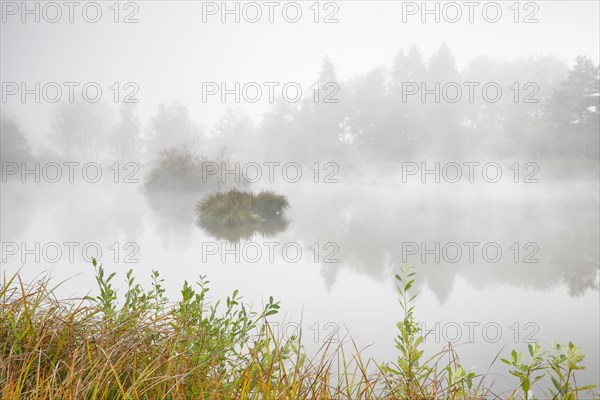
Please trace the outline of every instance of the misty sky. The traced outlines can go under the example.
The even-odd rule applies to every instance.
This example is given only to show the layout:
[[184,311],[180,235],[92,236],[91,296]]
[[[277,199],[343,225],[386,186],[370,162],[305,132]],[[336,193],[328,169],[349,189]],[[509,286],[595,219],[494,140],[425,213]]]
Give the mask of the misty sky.
[[[315,81],[323,58],[328,54],[334,63],[340,79],[347,79],[379,65],[390,66],[398,50],[416,43],[427,59],[445,40],[454,53],[459,68],[465,67],[471,59],[481,55],[504,59],[553,53],[570,63],[577,54],[590,55],[597,64],[599,44],[599,3],[595,1],[539,1],[538,24],[514,24],[511,15],[505,14],[498,24],[484,22],[480,12],[475,11],[475,23],[468,23],[465,14],[459,23],[421,23],[416,15],[403,24],[401,1],[339,1],[338,24],[314,24],[308,9],[310,3],[303,3],[304,16],[298,24],[286,23],[276,9],[275,23],[261,22],[221,23],[217,14],[202,23],[202,2],[139,1],[138,24],[115,24],[108,13],[109,3],[103,3],[104,17],[96,24],[86,23],[76,11],[73,25],[64,18],[57,23],[33,22],[21,23],[18,16],[7,16],[1,27],[1,82],[95,81],[100,83],[105,91],[104,99],[110,99],[108,88],[112,82],[136,82],[139,86],[139,113],[143,123],[156,112],[157,103],[178,99],[188,106],[192,119],[209,127],[222,115],[224,108],[235,104],[223,104],[216,97],[203,105],[201,94],[202,82],[295,81],[306,87]],[[55,104],[9,101],[2,104],[3,111],[14,115],[35,146],[46,145]],[[264,102],[257,105],[239,104],[253,115],[258,115],[266,109]],[[511,2],[501,2],[506,13]]]

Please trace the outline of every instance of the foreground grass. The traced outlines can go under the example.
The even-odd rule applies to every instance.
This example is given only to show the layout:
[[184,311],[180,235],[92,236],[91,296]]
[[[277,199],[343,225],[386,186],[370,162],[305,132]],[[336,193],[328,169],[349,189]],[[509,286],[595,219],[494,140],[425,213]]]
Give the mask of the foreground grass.
[[560,399],[592,398],[591,387],[579,388],[575,385],[575,372],[580,369],[583,356],[575,345],[558,346],[552,354],[544,353],[538,345],[530,346],[527,363],[516,350],[505,360],[516,379],[514,392],[496,395],[483,377],[462,368],[455,352],[449,347],[425,361],[421,347],[424,337],[414,316],[413,271],[406,269],[396,276],[403,314],[396,343],[398,358],[396,363],[379,364],[362,358],[356,345],[350,340],[351,351],[326,345],[310,360],[304,353],[299,336],[285,341],[274,336],[267,319],[278,312],[280,305],[271,298],[262,310],[253,313],[242,301],[236,291],[221,304],[208,302],[208,281],[202,276],[194,287],[184,282],[179,301],[172,303],[165,298],[161,278],[154,272],[152,286],[147,291],[135,282],[130,270],[127,274],[127,290],[120,302],[112,285],[114,274],[106,275],[104,270],[94,262],[99,293],[96,297],[60,300],[53,295],[56,289],[47,278],[27,285],[16,275],[4,278],[0,291],[0,399],[373,399],[436,399],[533,398],[531,391],[544,374],[551,376],[552,388],[534,391],[543,397]]

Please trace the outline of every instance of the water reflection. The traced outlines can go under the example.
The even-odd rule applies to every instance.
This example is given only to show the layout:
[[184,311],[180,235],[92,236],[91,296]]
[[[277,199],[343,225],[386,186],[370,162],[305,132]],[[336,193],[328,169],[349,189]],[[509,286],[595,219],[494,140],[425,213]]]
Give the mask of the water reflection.
[[232,243],[236,243],[242,240],[250,240],[258,234],[265,238],[273,237],[282,232],[288,227],[289,222],[284,216],[278,216],[268,220],[231,226],[226,226],[215,223],[206,223],[197,218],[195,224],[210,236],[218,240],[223,240]]
[[174,248],[178,250],[184,250],[191,246],[192,240],[192,234],[194,229],[193,222],[193,209],[200,192],[160,192],[142,191],[145,199],[152,212],[154,228],[160,238],[165,248]]
[[572,295],[580,295],[589,289],[598,289],[599,241],[598,221],[599,215],[597,183],[557,184],[559,189],[551,195],[544,189],[537,188],[521,198],[511,197],[510,189],[500,188],[498,192],[482,193],[477,188],[461,189],[449,197],[441,190],[433,189],[426,193],[417,193],[388,186],[377,190],[358,190],[354,187],[339,188],[327,198],[323,195],[302,197],[303,207],[295,209],[293,229],[295,237],[311,242],[335,241],[339,246],[339,265],[324,265],[322,272],[328,286],[334,286],[338,269],[355,271],[379,280],[389,278],[391,266],[406,262],[418,268],[421,280],[432,288],[442,303],[451,291],[456,276],[463,276],[474,286],[495,286],[503,284],[544,289],[564,282]]
[[124,239],[132,241],[138,241],[144,232],[144,208],[135,185],[124,185],[118,188],[113,185],[93,184],[46,184],[10,182],[1,184],[1,205],[2,219],[1,230],[3,242],[13,240],[60,241],[94,241],[110,243]]
[[[248,241],[260,236],[281,242],[296,242],[307,248],[316,242],[323,244],[334,241],[338,246],[337,263],[323,263],[318,267],[327,288],[333,288],[338,282],[341,271],[353,272],[378,281],[389,280],[392,266],[407,262],[419,269],[420,282],[431,288],[442,303],[447,299],[458,275],[475,287],[494,287],[500,285],[538,289],[548,289],[564,283],[573,297],[598,288],[599,248],[598,182],[550,183],[523,191],[517,199],[510,188],[482,191],[476,187],[459,187],[451,192],[444,188],[417,188],[374,182],[323,187],[299,184],[276,188],[278,192],[285,193],[291,205],[287,215],[237,227],[225,227],[199,223],[193,210],[203,193],[160,193],[148,194],[133,187],[87,187],[80,190],[72,185],[65,187],[25,186],[5,184],[2,191],[2,240],[14,242],[87,240],[107,243],[137,241],[149,260],[168,254],[173,249],[192,261],[198,260],[199,240],[214,240],[232,242]],[[485,245],[495,243],[487,260],[482,251]],[[492,260],[496,246],[501,250],[501,258]],[[471,249],[465,242],[478,244]]]

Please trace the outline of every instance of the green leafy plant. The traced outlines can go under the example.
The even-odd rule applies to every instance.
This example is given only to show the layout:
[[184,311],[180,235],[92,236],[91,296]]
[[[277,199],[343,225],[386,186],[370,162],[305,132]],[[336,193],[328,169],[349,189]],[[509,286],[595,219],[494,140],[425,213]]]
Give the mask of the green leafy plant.
[[578,399],[578,392],[583,391],[588,391],[596,387],[596,385],[590,385],[578,387],[575,380],[575,371],[586,369],[581,363],[585,357],[580,348],[575,345],[571,342],[566,345],[554,344],[554,354],[550,355],[549,362],[549,367],[551,374],[551,378],[554,388],[549,390],[554,399],[567,400],[571,400]]
[[383,366],[387,372],[391,373],[393,378],[399,379],[397,390],[394,391],[394,395],[404,398],[426,398],[427,394],[425,388],[424,382],[427,377],[433,370],[426,364],[421,364],[424,352],[421,348],[424,338],[419,327],[418,322],[414,316],[414,304],[417,294],[412,294],[411,289],[415,281],[415,274],[410,267],[405,265],[402,269],[400,273],[395,275],[397,283],[396,287],[400,296],[400,305],[404,313],[403,319],[396,325],[399,332],[395,341],[399,354],[396,365],[392,366],[388,365]]
[[[538,371],[543,371],[546,367],[544,358],[545,353],[541,351],[541,347],[536,343],[528,345],[528,351],[531,358],[529,363],[523,363],[523,354],[512,349],[510,360],[502,358],[501,361],[514,368],[508,371],[519,379],[519,387],[522,391],[524,400],[529,400],[534,399],[531,389],[535,383],[542,379],[546,375],[543,373],[539,375]],[[518,388],[511,394],[511,398],[515,396]]]

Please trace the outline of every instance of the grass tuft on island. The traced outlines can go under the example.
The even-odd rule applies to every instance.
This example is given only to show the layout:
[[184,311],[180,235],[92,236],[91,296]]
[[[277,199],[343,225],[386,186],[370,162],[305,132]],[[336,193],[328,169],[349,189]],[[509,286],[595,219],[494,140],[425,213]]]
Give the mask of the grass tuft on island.
[[232,189],[228,191],[211,194],[197,204],[195,211],[197,216],[197,224],[213,236],[229,240],[236,241],[243,237],[251,237],[256,231],[268,236],[287,228],[287,221],[284,215],[285,209],[289,208],[288,198],[270,191],[262,191],[257,194],[250,192]]
[[285,209],[290,207],[286,197],[275,193],[271,191],[263,191],[257,194],[250,192],[232,189],[228,191],[216,193],[210,195],[197,204],[196,211],[199,219],[203,224],[212,225],[218,225],[226,227],[233,227],[241,225],[257,224],[281,217]]
[[593,386],[577,386],[576,372],[584,368],[581,350],[571,343],[556,346],[550,351],[545,351],[537,344],[530,344],[526,354],[513,350],[505,362],[514,381],[514,390],[497,394],[492,388],[495,378],[477,373],[463,367],[455,350],[449,345],[436,354],[425,357],[422,344],[426,335],[415,315],[414,271],[404,267],[396,277],[400,303],[396,343],[397,361],[383,363],[362,357],[359,348],[350,337],[335,346],[331,340],[324,343],[319,353],[310,358],[304,350],[300,336],[283,337],[275,333],[271,319],[279,311],[280,305],[270,296],[262,309],[254,311],[243,300],[236,289],[224,302],[210,300],[208,281],[201,275],[196,286],[184,281],[179,300],[173,302],[166,298],[162,279],[153,271],[151,287],[145,288],[136,282],[131,270],[126,274],[126,291],[120,296],[112,281],[116,273],[108,273],[95,262],[97,289],[92,297],[60,299],[48,276],[30,283],[23,282],[18,274],[3,277],[0,283],[0,400],[33,399],[116,399],[138,400],[147,399],[417,399],[463,400],[468,399],[524,399],[541,398],[569,400],[597,397]]

